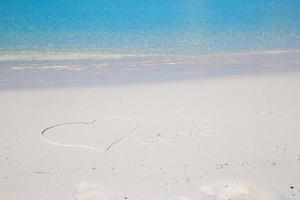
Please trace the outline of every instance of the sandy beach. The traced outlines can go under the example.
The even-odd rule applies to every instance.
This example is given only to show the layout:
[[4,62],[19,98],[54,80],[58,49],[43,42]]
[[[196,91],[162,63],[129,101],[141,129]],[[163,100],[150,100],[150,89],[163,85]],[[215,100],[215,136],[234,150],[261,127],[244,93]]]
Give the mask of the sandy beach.
[[300,71],[277,72],[261,73],[221,76],[204,79],[192,79],[174,80],[133,84],[71,87],[41,88],[14,90],[1,90],[0,95],[0,134],[0,200],[28,199],[33,200],[53,199],[102,200],[130,199],[135,200],[251,200],[300,200]]
[[0,0],[0,200],[300,200],[300,0],[268,0],[246,1],[222,0],[85,0]]

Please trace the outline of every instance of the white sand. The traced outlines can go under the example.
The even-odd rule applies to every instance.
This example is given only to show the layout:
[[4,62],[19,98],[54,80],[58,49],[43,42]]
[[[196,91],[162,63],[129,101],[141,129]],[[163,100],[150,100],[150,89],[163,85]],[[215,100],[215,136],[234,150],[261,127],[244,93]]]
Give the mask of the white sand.
[[69,199],[76,200],[117,200],[121,199],[136,200],[259,200],[277,200],[300,199],[300,72],[275,74],[226,77],[207,80],[173,82],[120,86],[4,91],[0,92],[0,200],[42,200],[46,199],[65,200]]

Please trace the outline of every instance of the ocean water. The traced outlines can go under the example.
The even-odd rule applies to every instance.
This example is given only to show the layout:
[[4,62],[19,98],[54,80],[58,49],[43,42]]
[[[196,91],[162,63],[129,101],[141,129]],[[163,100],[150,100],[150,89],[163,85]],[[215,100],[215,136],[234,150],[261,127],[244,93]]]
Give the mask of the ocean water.
[[0,0],[0,89],[75,86],[117,84],[126,84],[191,79],[197,79],[229,75],[290,71],[299,70],[300,56],[300,0]]
[[42,49],[51,50],[85,50],[154,52],[158,53],[167,52],[205,53],[235,51],[291,49],[300,48],[300,0],[294,0],[182,0],[56,0],[46,1],[40,0],[0,0],[0,50],[5,51],[25,50],[38,51]]

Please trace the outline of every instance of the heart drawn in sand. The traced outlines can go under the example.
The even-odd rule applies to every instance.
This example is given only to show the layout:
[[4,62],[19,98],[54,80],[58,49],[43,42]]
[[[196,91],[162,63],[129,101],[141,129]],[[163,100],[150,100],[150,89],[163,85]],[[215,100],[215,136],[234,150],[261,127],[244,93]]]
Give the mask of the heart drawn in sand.
[[111,147],[120,142],[130,135],[135,131],[137,127],[137,123],[133,120],[129,118],[118,116],[114,116],[110,117],[107,117],[97,120],[90,122],[69,122],[57,124],[47,128],[42,131],[41,135],[41,139],[46,142],[58,146],[78,148],[83,148],[93,150],[100,152],[108,151]]

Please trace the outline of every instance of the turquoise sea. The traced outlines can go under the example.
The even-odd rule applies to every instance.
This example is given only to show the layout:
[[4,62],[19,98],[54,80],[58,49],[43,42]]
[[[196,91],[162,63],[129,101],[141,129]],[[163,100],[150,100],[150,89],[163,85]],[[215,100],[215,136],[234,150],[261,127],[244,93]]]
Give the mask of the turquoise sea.
[[295,70],[299,71],[300,55],[300,0],[0,0],[0,89],[73,86],[116,84],[123,84],[143,82],[155,82],[171,80],[195,79],[238,74],[264,73]]
[[109,50],[127,51],[131,50],[161,52],[191,52],[204,53],[230,51],[287,49],[300,48],[300,0],[294,0],[182,0],[53,0],[49,1],[37,0],[0,0],[0,50],[37,50],[44,49]]

